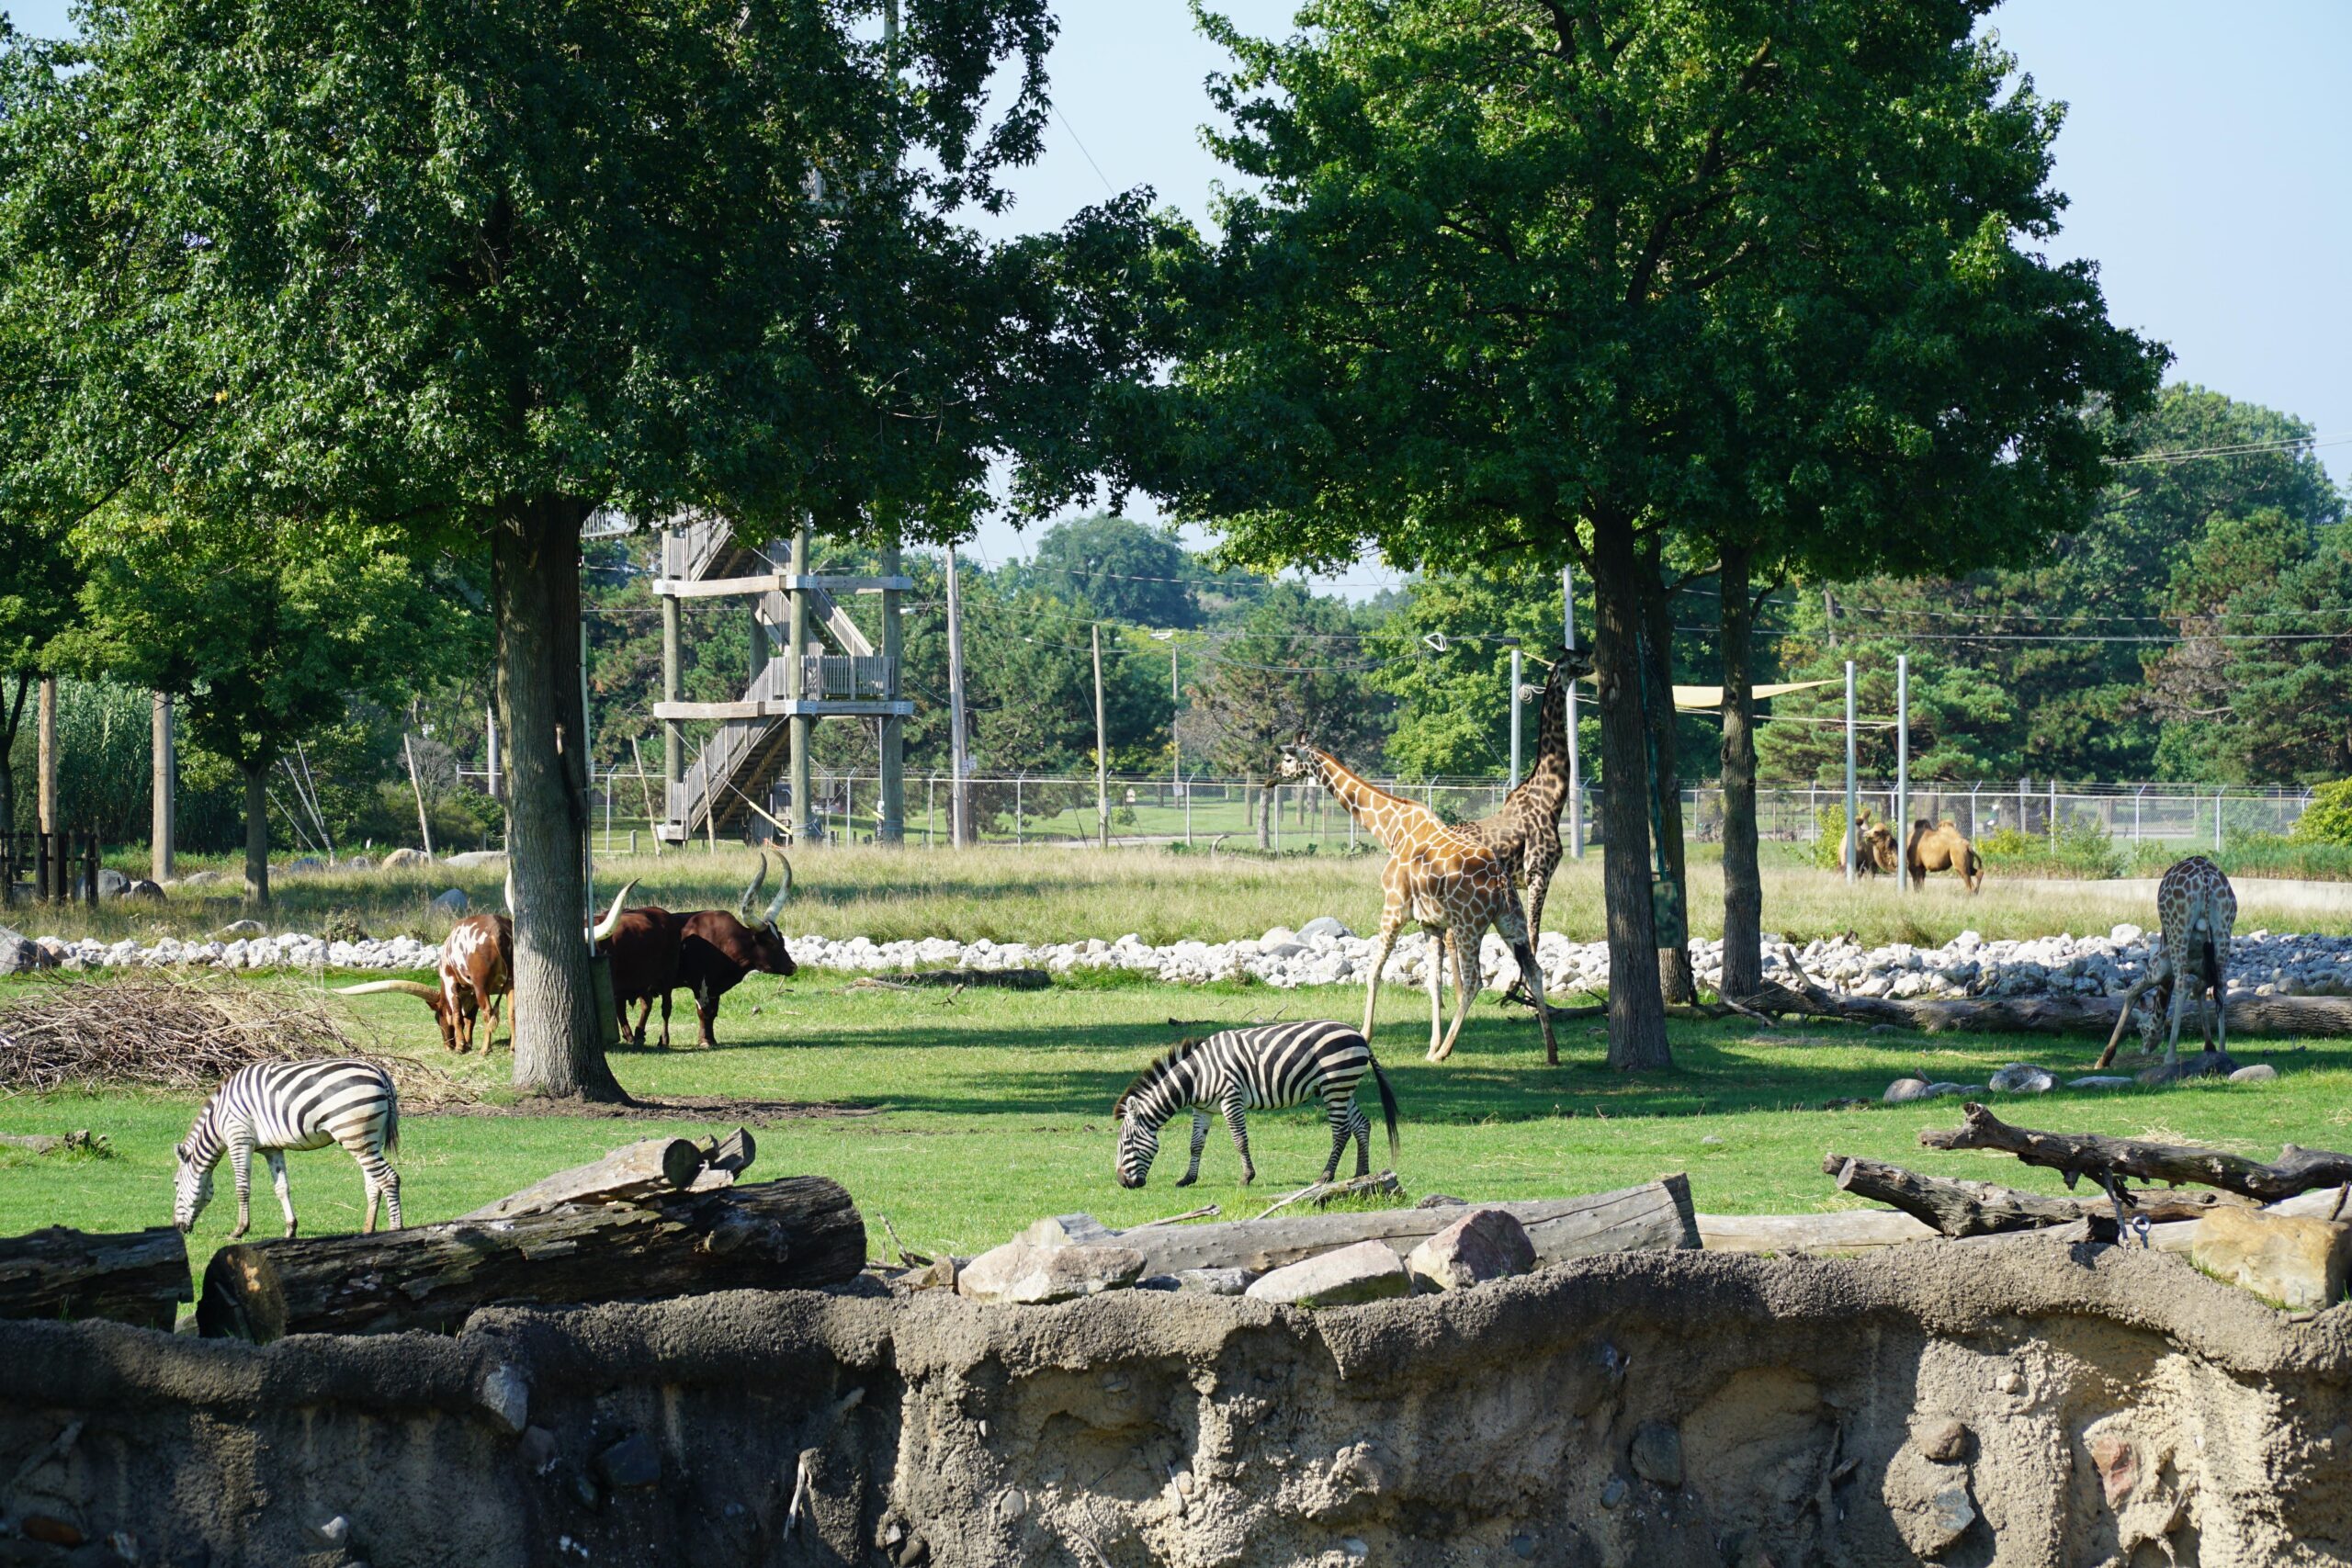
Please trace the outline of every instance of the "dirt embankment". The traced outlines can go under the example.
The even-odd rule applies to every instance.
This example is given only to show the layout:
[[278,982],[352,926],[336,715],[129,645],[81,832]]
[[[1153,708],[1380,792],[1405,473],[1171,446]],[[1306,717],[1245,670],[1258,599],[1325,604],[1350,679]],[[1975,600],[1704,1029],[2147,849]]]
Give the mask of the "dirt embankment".
[[[1126,1292],[1054,1309],[982,1308],[952,1298],[741,1293],[647,1306],[481,1314],[456,1337],[292,1338],[263,1350],[101,1325],[0,1325],[0,1479],[79,1419],[71,1450],[31,1468],[2,1506],[135,1537],[142,1562],[550,1565],[856,1562],[1146,1564],[1874,1564],[2323,1563],[2352,1558],[2352,1308],[2299,1325],[2159,1254],[2048,1245],[1928,1244],[1851,1261],[1647,1253],[1596,1258],[1461,1295],[1307,1314],[1242,1301]],[[340,1515],[350,1533],[332,1550],[311,1530]]]

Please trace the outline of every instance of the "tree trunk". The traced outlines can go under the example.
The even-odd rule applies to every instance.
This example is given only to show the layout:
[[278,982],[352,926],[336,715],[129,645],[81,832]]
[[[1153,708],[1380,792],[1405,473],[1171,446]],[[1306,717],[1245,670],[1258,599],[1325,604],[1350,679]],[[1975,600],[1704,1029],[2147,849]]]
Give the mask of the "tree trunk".
[[0,1240],[0,1318],[51,1320],[98,1317],[168,1331],[174,1326],[177,1303],[191,1300],[185,1240],[176,1229],[165,1225],[130,1234],[96,1235],[56,1227]]
[[[2107,1197],[2048,1197],[1985,1182],[1934,1178],[1883,1162],[1833,1153],[1824,1156],[1823,1172],[1834,1178],[1839,1190],[1909,1213],[1948,1237],[1962,1237],[2048,1227],[2073,1223],[2088,1216],[2114,1219],[2113,1205]],[[2218,1194],[2200,1192],[2150,1192],[2139,1195],[2132,1213],[2154,1221],[2194,1220],[2225,1201]]]
[[1656,794],[1659,839],[1667,876],[1674,890],[1677,907],[1687,913],[1680,942],[1658,949],[1659,981],[1662,998],[1672,1006],[1696,1002],[1696,977],[1688,947],[1686,850],[1679,795],[1676,712],[1673,697],[1673,615],[1655,558],[1646,558],[1640,570],[1648,681],[1645,713],[1652,733],[1657,764],[1652,787]]
[[267,761],[244,764],[245,799],[245,836],[244,894],[247,903],[265,908],[270,903],[269,882],[269,834],[267,818]]
[[1271,782],[1258,785],[1254,818],[1258,848],[1262,851],[1270,851],[1272,846],[1270,834],[1272,807],[1272,790]]
[[1608,1064],[1620,1072],[1669,1067],[1673,1064],[1666,1032],[1650,892],[1651,840],[1645,782],[1648,779],[1647,736],[1639,694],[1644,675],[1637,654],[1642,591],[1630,527],[1623,519],[1607,518],[1595,525],[1592,561],[1598,633],[1596,643],[1603,783],[1600,815],[1603,834],[1604,891],[1611,966]]
[[1721,775],[1724,799],[1722,841],[1724,896],[1724,937],[1719,995],[1742,999],[1762,988],[1761,890],[1758,853],[1751,660],[1754,615],[1750,593],[1751,548],[1745,545],[1725,545],[1721,558],[1721,652],[1723,671]]
[[587,942],[586,853],[590,826],[580,659],[580,530],[589,507],[567,497],[544,497],[506,505],[492,534],[497,698],[505,747],[509,865],[514,930],[511,1010],[514,1087],[529,1093],[609,1102],[628,1100],[605,1062]]
[[489,1223],[457,1222],[366,1235],[232,1245],[216,1253],[206,1271],[197,1318],[203,1334],[266,1342],[292,1333],[449,1332],[484,1303],[570,1304],[663,1298],[738,1289],[812,1289],[854,1279],[865,1263],[865,1226],[844,1190],[827,1178],[799,1177],[622,1205],[568,1205],[551,1212]]
[[19,730],[26,703],[34,677],[28,672],[17,672],[16,691],[0,717],[0,832],[16,830],[16,781],[12,760],[14,745]]

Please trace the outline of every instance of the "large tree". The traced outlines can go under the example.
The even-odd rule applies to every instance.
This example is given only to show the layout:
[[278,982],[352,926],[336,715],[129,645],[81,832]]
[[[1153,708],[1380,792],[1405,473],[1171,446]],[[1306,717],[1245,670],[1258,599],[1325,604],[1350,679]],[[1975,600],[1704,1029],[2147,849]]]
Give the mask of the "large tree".
[[[2044,187],[2053,118],[1973,30],[1985,6],[1957,0],[1833,0],[1797,10],[1764,4],[1667,7],[1634,0],[1322,0],[1290,39],[1262,42],[1210,21],[1242,66],[1218,96],[1236,121],[1217,149],[1257,186],[1228,199],[1215,262],[1191,280],[1193,339],[1165,398],[1174,426],[1142,454],[1145,476],[1192,514],[1230,519],[1229,548],[1245,559],[1338,564],[1372,547],[1398,565],[1580,567],[1595,586],[1604,798],[1612,1065],[1634,1069],[1669,1063],[1658,992],[1645,791],[1623,786],[1648,774],[1638,651],[1659,582],[1657,539],[1696,536],[1803,472],[1828,442],[1907,466],[1921,481],[1998,487],[2020,527],[2055,528],[2099,478],[2114,437],[2082,413],[2100,395],[2132,396],[2147,378],[2144,345],[2109,326],[2088,268],[2052,265],[2032,248],[2052,231],[2056,200]],[[2001,366],[1976,403],[1877,400],[1875,377],[1809,442],[1756,431],[1755,402],[1786,394],[1771,345],[1803,332],[1826,287],[1894,244],[1932,293],[1934,338],[1907,351],[1921,365],[1984,355]],[[1906,202],[1943,215],[1890,234],[1871,209]],[[1822,199],[1856,186],[1884,191],[1884,204]],[[1863,332],[1858,352],[1901,352],[1903,344]]]
[[1200,615],[1192,583],[1193,565],[1189,553],[1166,531],[1115,515],[1096,515],[1058,523],[1041,537],[1030,570],[1042,578],[1046,591],[1085,605],[1098,615],[1149,627],[1182,628],[1196,625]]
[[778,533],[812,514],[822,530],[961,531],[983,499],[990,457],[1015,446],[1014,501],[1035,508],[1064,500],[1090,456],[1070,430],[1105,333],[1100,316],[1067,329],[1054,244],[983,245],[952,218],[965,204],[1002,205],[997,172],[1035,151],[1051,25],[1044,0],[908,0],[902,35],[896,0],[654,0],[624,7],[526,0],[490,9],[439,0],[99,0],[35,108],[9,123],[26,174],[0,200],[0,301],[44,344],[44,460],[33,480],[84,505],[125,486],[153,491],[174,512],[242,528],[249,518],[383,517],[489,555],[513,860],[516,1084],[548,1095],[620,1096],[598,1047],[583,921],[588,813],[580,680],[581,522],[601,502],[655,517],[691,505]]

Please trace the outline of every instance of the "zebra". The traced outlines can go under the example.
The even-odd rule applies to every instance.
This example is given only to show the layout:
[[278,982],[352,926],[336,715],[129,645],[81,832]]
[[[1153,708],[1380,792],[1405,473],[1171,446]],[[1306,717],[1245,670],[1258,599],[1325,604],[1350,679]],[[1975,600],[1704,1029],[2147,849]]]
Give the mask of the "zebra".
[[383,1199],[390,1228],[401,1228],[398,1175],[384,1156],[398,1147],[398,1103],[394,1084],[383,1067],[364,1060],[343,1058],[259,1063],[238,1070],[200,1109],[186,1139],[175,1147],[175,1224],[187,1234],[211,1197],[213,1171],[225,1151],[233,1170],[238,1218],[232,1240],[243,1237],[250,1227],[250,1156],[258,1147],[271,1168],[276,1191],[284,1211],[288,1238],[298,1233],[283,1153],[340,1144],[353,1155],[364,1176],[368,1202],[364,1235],[375,1230],[379,1197]]
[[1333,1144],[1322,1179],[1331,1181],[1350,1136],[1357,1142],[1357,1176],[1369,1174],[1369,1119],[1355,1101],[1356,1088],[1368,1067],[1376,1081],[1385,1118],[1392,1165],[1397,1153],[1396,1108],[1389,1085],[1360,1031],[1335,1021],[1305,1021],[1227,1031],[1181,1043],[1141,1073],[1115,1103],[1113,1114],[1121,1122],[1114,1170],[1122,1188],[1141,1189],[1158,1152],[1159,1130],[1181,1110],[1193,1110],[1190,1167],[1175,1185],[1191,1186],[1198,1177],[1212,1107],[1221,1110],[1239,1155],[1244,1186],[1254,1180],[1246,1121],[1247,1108],[1291,1106],[1319,1096],[1327,1109]]

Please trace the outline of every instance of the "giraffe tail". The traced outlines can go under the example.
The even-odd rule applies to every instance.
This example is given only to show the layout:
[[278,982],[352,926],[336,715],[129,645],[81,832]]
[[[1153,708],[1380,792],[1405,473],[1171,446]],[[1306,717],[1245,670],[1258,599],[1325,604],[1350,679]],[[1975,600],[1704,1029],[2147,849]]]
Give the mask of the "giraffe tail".
[[1397,1109],[1389,1082],[1375,1058],[1368,1058],[1382,1104],[1390,1153],[1390,1168],[1394,1169],[1399,1158],[1399,1142],[1397,1123]]

